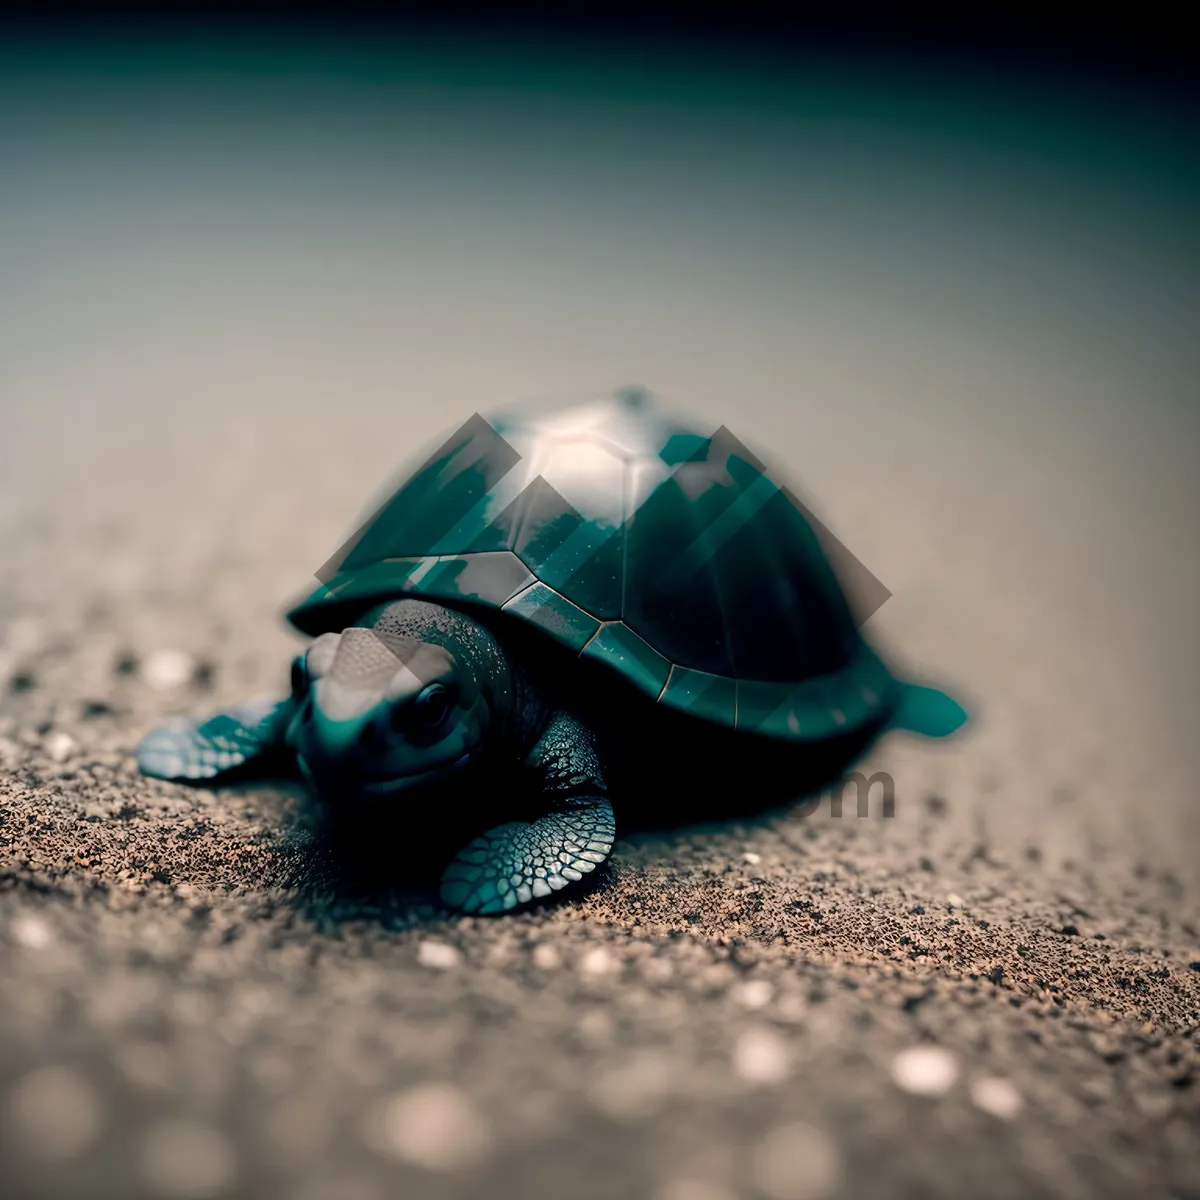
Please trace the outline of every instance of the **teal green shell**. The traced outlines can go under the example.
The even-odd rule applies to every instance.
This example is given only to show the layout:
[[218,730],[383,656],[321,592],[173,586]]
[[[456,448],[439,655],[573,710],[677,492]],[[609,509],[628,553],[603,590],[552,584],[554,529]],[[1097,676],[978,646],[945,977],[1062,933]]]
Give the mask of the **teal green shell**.
[[819,739],[877,724],[891,715],[900,688],[860,634],[842,589],[812,527],[793,499],[724,428],[708,433],[660,412],[637,392],[526,417],[471,418],[408,478],[319,575],[323,585],[287,615],[294,626],[310,635],[341,627],[348,611],[402,595],[500,611],[527,622],[584,658],[604,662],[656,702],[720,724],[797,742]]

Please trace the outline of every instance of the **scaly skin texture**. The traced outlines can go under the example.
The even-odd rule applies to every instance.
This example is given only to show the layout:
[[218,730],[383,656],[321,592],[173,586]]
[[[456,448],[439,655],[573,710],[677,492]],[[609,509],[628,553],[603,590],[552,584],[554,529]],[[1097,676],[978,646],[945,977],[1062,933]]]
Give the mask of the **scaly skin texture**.
[[530,823],[514,822],[495,827],[463,849],[445,871],[441,893],[443,900],[468,912],[494,913],[543,897],[579,881],[609,856],[615,835],[615,823],[592,730],[572,714],[558,710],[551,717],[526,762],[532,780],[540,784],[540,794],[552,811]]
[[529,676],[507,652],[489,629],[457,610],[424,601],[409,599],[387,604],[368,613],[362,622],[386,643],[399,638],[442,646],[451,651],[473,684],[480,690],[488,707],[491,748],[501,748],[520,757],[528,753],[546,719],[545,706]]
[[[293,763],[330,807],[376,803],[395,804],[412,785],[473,780],[477,787],[514,769],[529,821],[506,821],[475,838],[454,856],[443,877],[442,900],[466,912],[502,912],[579,882],[609,856],[616,832],[597,739],[586,720],[552,700],[494,634],[465,613],[407,598],[372,610],[353,629],[321,637],[293,665],[293,694],[288,700],[227,710],[202,721],[175,721],[149,734],[137,750],[142,771],[168,779],[218,781],[243,768],[275,761],[290,749]],[[489,810],[486,796],[460,806],[460,814]]]

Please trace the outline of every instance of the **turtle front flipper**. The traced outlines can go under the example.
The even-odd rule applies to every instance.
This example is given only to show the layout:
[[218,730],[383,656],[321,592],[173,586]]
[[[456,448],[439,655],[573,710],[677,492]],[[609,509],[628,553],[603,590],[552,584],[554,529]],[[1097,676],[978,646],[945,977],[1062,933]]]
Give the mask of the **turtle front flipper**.
[[586,725],[571,714],[558,711],[547,724],[526,763],[550,812],[531,822],[513,822],[497,826],[468,844],[447,867],[442,877],[441,898],[447,904],[468,913],[496,914],[547,896],[583,879],[610,855],[615,837],[615,823],[594,738]]
[[615,825],[611,806],[606,797],[583,798],[567,811],[553,813],[531,822],[512,822],[492,829],[467,845],[447,868],[442,876],[441,895],[443,902],[464,912],[485,914],[500,913],[551,894],[583,879],[610,855],[615,835]]
[[145,775],[171,780],[186,781],[212,780],[250,766],[263,766],[285,752],[284,737],[295,708],[295,701],[290,697],[284,700],[263,700],[225,709],[203,720],[177,718],[153,730],[142,739],[135,751],[139,767]]

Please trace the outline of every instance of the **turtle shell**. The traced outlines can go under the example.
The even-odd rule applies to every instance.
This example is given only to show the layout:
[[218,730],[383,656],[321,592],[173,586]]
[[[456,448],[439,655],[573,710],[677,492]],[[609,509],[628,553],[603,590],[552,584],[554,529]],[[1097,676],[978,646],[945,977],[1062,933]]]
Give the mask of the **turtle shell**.
[[662,411],[637,389],[591,402],[526,416],[473,417],[421,464],[318,574],[322,586],[287,614],[295,628],[314,635],[338,627],[348,612],[394,597],[413,596],[456,606],[496,609],[530,624],[584,658],[604,662],[657,702],[724,725],[794,741],[810,741],[860,729],[888,717],[899,691],[889,672],[865,641],[814,522],[801,506],[724,427],[708,432]]

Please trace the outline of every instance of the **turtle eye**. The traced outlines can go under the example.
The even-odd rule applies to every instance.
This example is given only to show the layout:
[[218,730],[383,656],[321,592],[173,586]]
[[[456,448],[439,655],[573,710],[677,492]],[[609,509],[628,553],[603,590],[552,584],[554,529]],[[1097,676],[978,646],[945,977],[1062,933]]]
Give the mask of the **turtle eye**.
[[449,691],[442,683],[431,683],[418,694],[415,703],[415,713],[418,722],[426,728],[432,729],[442,724],[450,710],[451,705]]
[[309,679],[303,656],[297,656],[293,661],[291,667],[291,687],[293,698],[300,699],[305,695],[308,689]]

